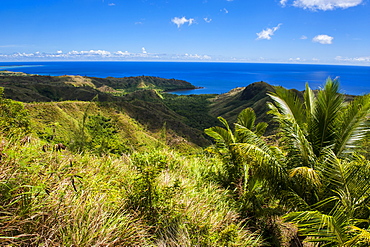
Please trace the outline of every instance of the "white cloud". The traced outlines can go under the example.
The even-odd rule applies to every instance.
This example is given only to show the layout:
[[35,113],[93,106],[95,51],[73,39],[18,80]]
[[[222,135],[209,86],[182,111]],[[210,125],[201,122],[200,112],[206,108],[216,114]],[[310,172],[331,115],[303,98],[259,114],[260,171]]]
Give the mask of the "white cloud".
[[62,50],[58,50],[57,52],[58,54],[62,54],[64,52]]
[[296,58],[289,58],[289,61],[292,62],[303,62],[307,60],[305,59],[303,59],[298,57]]
[[103,50],[94,50],[78,51],[74,50],[67,52],[63,53],[59,52],[55,53],[46,53],[42,52],[26,53],[0,54],[0,61],[68,61],[164,61],[162,60],[193,61],[206,60],[208,61],[214,58],[208,55],[192,54],[165,54],[147,53],[146,49],[142,46],[142,51],[135,53],[131,53],[127,51],[119,51],[111,52]]
[[70,52],[67,54],[77,55],[94,56],[108,56],[112,54],[108,51],[102,50],[90,50],[88,51],[79,51],[81,52],[75,51]]
[[307,39],[307,36],[303,35],[299,38],[303,40]]
[[265,29],[258,33],[256,33],[258,37],[257,36],[257,40],[264,39],[270,40],[272,35],[274,35],[275,31],[277,31],[280,27],[282,25],[281,23],[276,26],[277,27],[269,28]]
[[357,57],[351,58],[339,56],[338,56],[334,59],[338,61],[353,62],[360,62],[364,63],[362,62],[370,63],[370,56]]
[[315,36],[312,40],[314,42],[322,44],[332,44],[332,42],[334,38],[330,36],[326,35],[319,35]]
[[[337,8],[347,9],[345,8],[347,8],[356,6],[362,3],[362,0],[294,0],[293,5],[293,6],[305,9],[316,10],[325,10],[323,11],[329,10],[333,10]],[[280,0],[285,4],[286,4],[287,0]]]
[[287,0],[280,0],[280,4],[283,6],[286,6]]
[[73,51],[66,53],[68,54],[73,55],[77,55],[80,53],[78,51],[72,50]]
[[186,23],[188,23],[189,27],[192,23],[193,24],[194,21],[196,21],[192,18],[187,19],[186,17],[178,18],[179,17],[174,17],[171,21],[178,26],[179,29],[180,27],[180,26]]
[[117,4],[113,3],[109,3],[108,6],[115,6]]
[[205,23],[206,22],[209,23],[213,20],[212,19],[208,18],[204,18]]
[[115,55],[122,56],[127,56],[131,55],[128,51],[122,52],[123,51],[118,51],[114,53]]
[[184,54],[186,58],[198,59],[205,60],[210,60],[211,58],[211,57],[207,55],[189,54],[185,53],[187,54]]

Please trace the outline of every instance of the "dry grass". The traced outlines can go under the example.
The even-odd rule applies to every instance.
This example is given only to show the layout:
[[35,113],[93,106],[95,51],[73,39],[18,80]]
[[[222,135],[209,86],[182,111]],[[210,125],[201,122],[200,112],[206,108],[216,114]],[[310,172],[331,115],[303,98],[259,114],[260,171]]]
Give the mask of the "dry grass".
[[[43,142],[33,137],[31,143],[21,144],[16,140],[3,142],[2,147],[4,155],[0,164],[0,246],[221,246],[258,246],[262,243],[257,235],[242,227],[235,209],[228,201],[226,192],[211,184],[201,185],[192,168],[198,158],[186,158],[173,151],[163,150],[152,151],[163,156],[166,164],[155,180],[157,192],[159,196],[154,209],[158,216],[154,220],[149,215],[151,211],[139,211],[132,207],[129,194],[136,192],[141,193],[136,186],[139,173],[129,156],[114,157],[107,155],[102,157],[89,154],[74,154],[68,151],[58,152],[52,150],[41,152]],[[134,154],[140,158],[142,154]]]

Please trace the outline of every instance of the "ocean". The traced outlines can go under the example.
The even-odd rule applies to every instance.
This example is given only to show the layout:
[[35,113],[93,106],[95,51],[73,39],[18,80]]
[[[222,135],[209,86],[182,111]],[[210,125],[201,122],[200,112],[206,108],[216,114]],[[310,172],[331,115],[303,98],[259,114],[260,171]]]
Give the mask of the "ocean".
[[0,62],[0,70],[7,70],[32,74],[57,76],[62,75],[76,75],[105,78],[106,77],[120,77],[139,76],[143,75],[186,80],[194,85],[203,88],[199,89],[174,92],[178,94],[219,94],[227,92],[232,89],[238,87],[244,87],[254,82],[260,81],[264,81],[272,85],[279,85],[290,89],[293,88],[303,91],[307,82],[312,89],[317,89],[323,86],[327,78],[339,78],[342,93],[357,95],[361,95],[370,93],[370,66],[319,65],[289,64],[249,63],[221,63],[199,62],[102,62],[91,61],[93,62]]

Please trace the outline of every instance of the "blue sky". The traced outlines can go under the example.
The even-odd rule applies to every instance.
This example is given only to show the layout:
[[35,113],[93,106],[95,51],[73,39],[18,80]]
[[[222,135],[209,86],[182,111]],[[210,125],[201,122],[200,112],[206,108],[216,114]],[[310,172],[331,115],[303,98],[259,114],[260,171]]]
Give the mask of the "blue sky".
[[0,40],[0,61],[37,60],[155,60],[224,61],[259,62],[353,64],[370,65],[370,0],[190,0],[186,1],[182,0],[2,0],[0,7],[0,21],[1,25]]

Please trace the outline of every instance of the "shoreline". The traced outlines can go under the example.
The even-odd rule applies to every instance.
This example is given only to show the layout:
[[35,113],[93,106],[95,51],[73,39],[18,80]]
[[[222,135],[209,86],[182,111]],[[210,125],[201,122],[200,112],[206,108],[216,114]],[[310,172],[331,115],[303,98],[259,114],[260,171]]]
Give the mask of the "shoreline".
[[162,91],[165,93],[178,92],[184,91],[195,90],[199,89],[203,89],[206,87],[194,87],[196,88],[181,89],[176,89]]
[[263,80],[272,85],[280,85],[287,88],[294,88],[298,90],[304,90],[306,82],[314,89],[318,89],[328,77],[335,78],[339,77],[341,84],[341,92],[353,95],[361,95],[370,93],[369,71],[366,67],[358,66],[343,67],[323,65],[307,66],[300,64],[277,64],[223,63],[168,63],[157,62],[153,63],[139,62],[99,62],[95,61],[83,62],[39,62],[21,63],[23,62],[11,63],[0,63],[0,69],[6,69],[6,65],[24,65],[20,67],[7,68],[13,71],[21,71],[26,73],[50,76],[73,75],[78,75],[103,79],[109,77],[119,78],[126,77],[133,77],[145,75],[151,75],[155,77],[168,78],[176,78],[187,81],[194,85],[205,87],[201,90],[187,91],[197,89],[190,86],[185,86],[185,89],[177,90],[169,90],[165,92],[180,94],[221,94],[227,92],[233,88],[246,86],[254,82]]

